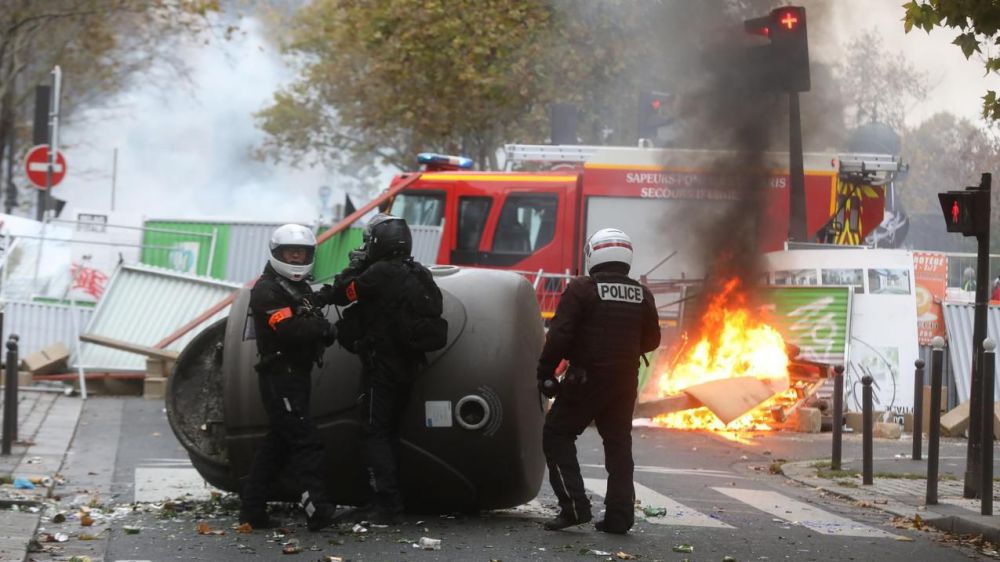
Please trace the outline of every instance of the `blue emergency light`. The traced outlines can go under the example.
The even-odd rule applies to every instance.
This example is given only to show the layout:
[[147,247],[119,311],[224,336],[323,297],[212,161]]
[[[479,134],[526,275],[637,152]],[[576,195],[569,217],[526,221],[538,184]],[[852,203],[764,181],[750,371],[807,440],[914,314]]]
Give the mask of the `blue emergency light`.
[[435,153],[418,153],[417,158],[418,164],[426,165],[428,169],[472,169],[474,163],[472,159],[465,157],[439,154]]

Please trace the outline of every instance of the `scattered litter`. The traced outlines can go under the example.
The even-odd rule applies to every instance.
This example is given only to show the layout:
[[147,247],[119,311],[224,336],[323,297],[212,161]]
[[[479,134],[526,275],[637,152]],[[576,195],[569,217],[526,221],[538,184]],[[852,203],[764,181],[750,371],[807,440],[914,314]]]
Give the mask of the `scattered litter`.
[[82,556],[76,555],[78,556],[72,556],[69,560],[68,562],[91,562],[91,558],[88,556]]
[[34,490],[35,486],[28,478],[22,477],[16,477],[13,482],[15,489]]
[[682,544],[680,545],[676,545],[672,547],[673,552],[684,553],[694,553],[694,547],[689,544]]
[[328,555],[324,557],[323,562],[344,562],[343,558],[339,556]]
[[598,550],[590,549],[581,549],[580,553],[585,555],[604,556],[610,556],[611,554],[610,552]]
[[615,554],[616,558],[623,560],[634,560],[635,556],[631,554],[627,553],[623,551],[620,551]]
[[722,562],[736,562],[735,558],[732,557],[727,555],[723,557]]
[[80,533],[77,538],[82,541],[92,541],[99,540],[100,536],[98,535],[89,534],[85,533]]
[[645,506],[643,510],[644,515],[648,517],[661,517],[666,516],[667,512],[666,508],[661,507]]
[[297,545],[287,545],[282,548],[282,554],[297,554],[302,552],[302,548]]
[[352,527],[352,532],[356,534],[360,534],[367,533],[368,529],[364,526],[359,523],[360,524],[355,524],[353,528]]
[[30,458],[30,459],[26,461],[26,464],[37,464],[42,462],[42,461],[41,457],[37,456],[35,456]]
[[84,514],[80,519],[80,525],[86,527],[92,526],[95,520],[88,514]]
[[253,532],[253,527],[248,523],[241,523],[236,529],[237,533],[244,534],[249,534]]
[[68,541],[69,537],[66,533],[57,533],[53,534],[47,533],[41,533],[38,538],[39,542],[49,543],[56,542],[64,542]]
[[217,536],[225,534],[225,531],[220,529],[211,529],[207,522],[199,522],[197,526],[197,534],[202,535],[212,535]]
[[740,456],[740,460],[744,461],[749,460],[749,458],[746,454]]
[[441,550],[441,540],[427,537],[421,537],[418,542],[419,547],[425,550]]
[[914,542],[914,539],[904,536],[896,536],[895,539],[896,541],[905,542]]
[[124,526],[123,529],[126,535],[132,535],[139,534],[141,530],[141,528],[140,527],[132,526]]

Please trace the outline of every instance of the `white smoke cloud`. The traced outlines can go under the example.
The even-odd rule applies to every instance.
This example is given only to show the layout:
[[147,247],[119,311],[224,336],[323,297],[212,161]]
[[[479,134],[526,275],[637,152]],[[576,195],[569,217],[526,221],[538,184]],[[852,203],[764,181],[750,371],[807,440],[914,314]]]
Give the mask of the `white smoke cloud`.
[[[124,214],[136,222],[141,218],[168,218],[314,222],[318,217],[320,201],[316,191],[323,185],[336,186],[336,178],[322,168],[297,168],[252,160],[250,152],[265,136],[255,125],[252,114],[266,105],[274,92],[294,78],[278,53],[264,40],[258,21],[244,18],[239,28],[246,33],[229,41],[187,44],[183,56],[190,68],[190,83],[162,80],[137,81],[137,86],[110,101],[104,108],[92,110],[61,133],[69,172],[53,195],[67,201],[66,217],[78,209],[110,209],[113,151],[119,149],[115,201],[116,215]],[[328,204],[343,201],[343,192],[335,188]]]

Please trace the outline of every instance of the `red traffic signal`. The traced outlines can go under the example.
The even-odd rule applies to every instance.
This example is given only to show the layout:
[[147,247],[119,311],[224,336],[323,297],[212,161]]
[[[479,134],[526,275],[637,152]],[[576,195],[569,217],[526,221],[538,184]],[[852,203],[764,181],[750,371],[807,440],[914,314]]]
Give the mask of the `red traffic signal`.
[[770,39],[770,45],[755,48],[760,52],[757,64],[761,64],[773,89],[794,92],[808,91],[811,86],[810,79],[807,30],[805,8],[796,6],[787,6],[772,10],[768,16],[744,20],[744,28],[747,33],[763,36]]
[[961,233],[966,236],[975,236],[981,234],[988,235],[990,207],[989,191],[976,188],[969,188],[962,191],[951,191],[938,194],[939,200],[946,225],[947,232]]

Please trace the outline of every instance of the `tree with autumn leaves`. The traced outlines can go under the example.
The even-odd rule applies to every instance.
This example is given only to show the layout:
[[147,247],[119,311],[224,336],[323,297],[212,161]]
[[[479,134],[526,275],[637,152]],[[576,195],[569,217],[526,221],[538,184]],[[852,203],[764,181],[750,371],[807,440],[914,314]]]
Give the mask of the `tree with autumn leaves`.
[[[221,38],[235,29],[211,21],[210,16],[221,9],[217,0],[0,0],[0,160],[7,159],[1,175],[9,183],[12,168],[30,146],[35,86],[49,83],[49,72],[56,64],[62,69],[64,89],[61,104],[62,117],[70,124],[79,109],[96,105],[128,87],[139,75],[148,80],[147,71],[153,68],[175,70],[173,77],[183,73],[185,63],[176,56],[174,48],[178,39],[197,35],[214,28]],[[5,185],[8,192],[13,185]]]

